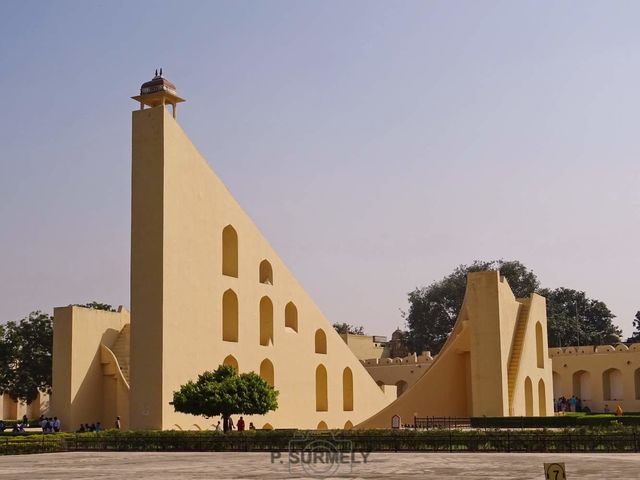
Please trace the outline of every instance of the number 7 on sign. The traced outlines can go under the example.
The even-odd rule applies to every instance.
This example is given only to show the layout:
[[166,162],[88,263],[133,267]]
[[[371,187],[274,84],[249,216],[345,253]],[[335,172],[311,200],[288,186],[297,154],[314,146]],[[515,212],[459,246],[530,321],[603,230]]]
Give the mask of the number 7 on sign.
[[565,467],[564,463],[545,463],[544,466],[545,472],[545,476],[546,480],[566,480],[566,476]]

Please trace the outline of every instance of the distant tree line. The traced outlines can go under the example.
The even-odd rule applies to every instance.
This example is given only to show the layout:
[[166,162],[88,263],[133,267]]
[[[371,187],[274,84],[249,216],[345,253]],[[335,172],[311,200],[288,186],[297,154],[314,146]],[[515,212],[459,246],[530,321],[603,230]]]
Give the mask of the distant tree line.
[[[497,269],[507,280],[516,298],[524,298],[535,292],[545,297],[547,302],[547,316],[548,342],[550,347],[615,343],[620,342],[622,330],[612,323],[615,317],[604,302],[586,297],[585,292],[563,287],[553,289],[543,288],[534,272],[517,260],[507,261],[503,260],[483,261],[476,260],[470,265],[459,265],[453,272],[442,279],[408,293],[409,307],[408,311],[403,313],[408,328],[407,341],[411,350],[420,353],[424,351],[438,352],[451,332],[462,306],[465,292],[467,273]],[[635,332],[629,341],[640,341],[640,311],[634,321]]]
[[363,326],[357,326],[346,323],[333,323],[333,327],[338,333],[343,334],[361,335],[365,335]]

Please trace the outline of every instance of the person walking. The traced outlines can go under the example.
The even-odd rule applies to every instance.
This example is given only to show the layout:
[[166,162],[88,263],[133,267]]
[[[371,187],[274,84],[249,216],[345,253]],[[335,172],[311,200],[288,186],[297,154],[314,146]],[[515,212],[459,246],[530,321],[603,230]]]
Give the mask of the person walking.
[[237,428],[238,432],[243,432],[245,429],[245,424],[244,420],[242,416],[241,415],[237,423]]
[[120,416],[117,416],[116,418],[115,425],[115,429],[120,430],[121,428],[121,421]]

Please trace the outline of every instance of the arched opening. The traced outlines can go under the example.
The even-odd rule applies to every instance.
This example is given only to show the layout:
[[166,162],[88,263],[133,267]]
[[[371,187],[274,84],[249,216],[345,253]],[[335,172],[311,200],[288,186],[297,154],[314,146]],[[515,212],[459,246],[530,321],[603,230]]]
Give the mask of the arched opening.
[[316,370],[315,378],[316,396],[316,411],[328,411],[328,397],[327,374],[327,370],[323,365],[319,365]]
[[537,322],[535,327],[536,335],[536,341],[537,363],[537,368],[544,368],[544,352],[543,331],[542,326],[540,322]]
[[397,393],[397,397],[398,397],[403,394],[406,390],[408,386],[407,382],[402,380],[397,382],[396,381]]
[[260,263],[259,268],[259,282],[263,284],[273,285],[273,272],[272,267],[269,261],[265,259]]
[[285,308],[285,327],[290,328],[296,332],[298,332],[298,314],[296,306],[290,301]]
[[266,296],[263,296],[260,302],[260,345],[267,346],[273,343],[273,305],[270,299]]
[[640,368],[639,368],[635,370],[634,375],[635,396],[635,400],[640,400]]
[[239,333],[238,319],[239,315],[238,306],[238,300],[237,296],[233,290],[229,289],[223,295],[222,318],[223,316],[222,329],[223,341],[238,342]]
[[603,393],[603,400],[623,400],[623,380],[621,371],[615,368],[611,368],[602,373]]
[[354,405],[353,396],[353,375],[351,369],[347,366],[343,371],[343,411],[353,411],[353,403]]
[[532,382],[530,378],[526,377],[524,385],[525,401],[525,416],[533,416],[533,397]]
[[591,377],[590,373],[584,370],[581,370],[574,373],[572,378],[573,382],[573,395],[582,400],[584,407],[584,401],[587,400],[588,401],[592,399],[592,384]]
[[317,426],[317,430],[327,430],[328,428],[327,424],[323,421],[320,421]]
[[266,359],[261,362],[260,367],[260,371],[259,375],[271,386],[275,386],[274,377],[274,367],[271,361]]
[[327,352],[327,347],[326,334],[322,329],[318,329],[315,333],[315,353],[326,354]]
[[273,426],[269,423],[265,423],[262,428],[264,430],[273,430]]
[[555,371],[552,372],[553,390],[553,396],[557,398],[561,397],[562,396],[567,396],[565,392],[563,390],[562,392],[561,382],[561,378],[559,374]]
[[227,225],[223,230],[222,235],[222,244],[223,248],[222,255],[222,273],[225,275],[238,278],[238,236],[236,230],[231,225]]
[[239,368],[237,359],[233,356],[232,355],[228,355],[223,361],[223,365],[228,366],[235,368],[236,372],[239,372]]
[[539,412],[539,416],[547,416],[546,401],[546,390],[544,381],[541,378],[538,383],[538,394]]
[[352,422],[348,420],[345,424],[344,427],[345,430],[349,430],[353,428],[353,426]]

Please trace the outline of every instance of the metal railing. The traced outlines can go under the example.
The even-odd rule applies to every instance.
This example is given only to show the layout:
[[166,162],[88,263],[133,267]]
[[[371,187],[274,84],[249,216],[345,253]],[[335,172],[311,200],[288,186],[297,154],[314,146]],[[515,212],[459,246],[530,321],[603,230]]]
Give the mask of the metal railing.
[[446,429],[454,429],[471,428],[471,419],[463,417],[414,417],[414,427],[420,429],[431,429],[435,428]]

